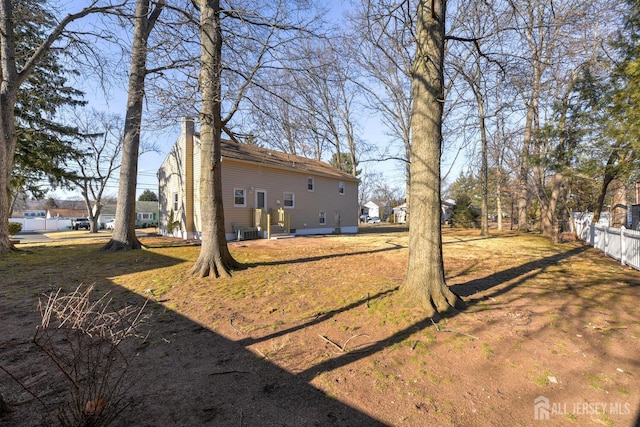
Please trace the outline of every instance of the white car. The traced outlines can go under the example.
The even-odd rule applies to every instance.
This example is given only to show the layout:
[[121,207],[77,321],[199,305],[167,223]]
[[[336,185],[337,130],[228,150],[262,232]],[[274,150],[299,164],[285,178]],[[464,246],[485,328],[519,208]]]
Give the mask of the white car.
[[114,230],[115,226],[115,220],[113,219],[109,221],[105,224],[105,229],[110,230]]
[[381,222],[380,218],[376,216],[377,217],[373,217],[369,218],[367,222],[370,223],[379,223]]

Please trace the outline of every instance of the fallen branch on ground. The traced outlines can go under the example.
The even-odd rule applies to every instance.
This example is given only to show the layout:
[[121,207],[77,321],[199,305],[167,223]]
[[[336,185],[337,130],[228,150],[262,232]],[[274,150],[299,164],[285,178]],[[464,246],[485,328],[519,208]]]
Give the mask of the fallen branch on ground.
[[233,325],[233,319],[230,319],[229,322],[230,326],[235,330],[238,335],[245,335],[240,330]]
[[322,335],[319,335],[323,340],[333,345],[334,346],[343,353],[348,351],[346,348],[347,344],[353,339],[357,337],[364,336],[369,336],[366,334],[358,334],[353,336],[346,340],[344,344],[341,346],[328,338]]
[[450,329],[441,329],[438,324],[436,324],[431,318],[431,321],[434,326],[438,332],[449,332],[463,335],[469,337],[473,339],[478,339],[478,337],[462,332]]

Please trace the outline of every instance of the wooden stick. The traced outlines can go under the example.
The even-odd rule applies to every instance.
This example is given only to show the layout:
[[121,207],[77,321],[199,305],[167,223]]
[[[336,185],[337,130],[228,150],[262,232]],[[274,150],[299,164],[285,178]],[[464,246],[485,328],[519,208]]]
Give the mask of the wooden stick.
[[336,343],[324,336],[319,334],[320,337],[325,341],[331,344],[336,347],[336,348],[342,352],[345,352],[345,350],[340,346]]
[[433,320],[433,318],[431,318],[431,321],[434,326],[438,332],[449,332],[463,335],[469,337],[473,339],[478,339],[478,337],[462,332],[454,330],[448,329],[441,329]]

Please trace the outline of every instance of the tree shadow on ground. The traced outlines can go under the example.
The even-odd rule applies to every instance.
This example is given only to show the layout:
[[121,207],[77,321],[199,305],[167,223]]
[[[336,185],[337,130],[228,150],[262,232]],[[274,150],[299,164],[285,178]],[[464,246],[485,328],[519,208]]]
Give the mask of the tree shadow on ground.
[[[141,378],[133,384],[130,394],[131,403],[114,424],[123,426],[206,425],[365,426],[384,425],[377,420],[331,397],[307,383],[306,378],[294,375],[247,350],[242,344],[228,339],[157,303],[149,301],[145,312],[152,315],[146,327],[149,333],[144,341],[128,341],[123,348],[132,356],[131,378]],[[38,297],[47,289],[32,288],[25,292],[14,292],[8,287],[20,284],[0,284],[0,319],[4,325],[0,342],[0,362],[44,401],[52,401],[54,406],[59,405],[69,386],[50,363],[35,363],[37,351],[31,340],[40,319],[36,311]],[[48,425],[55,421],[56,408],[44,408],[14,381],[3,375],[0,390],[14,410],[0,419],[3,427]],[[144,305],[145,298],[115,284],[106,277],[96,277],[96,285],[101,291],[110,291],[116,304]],[[184,261],[153,253],[135,251],[130,254],[132,261],[144,254],[154,268],[173,265]]]
[[[589,247],[579,247],[572,250],[538,260],[532,261],[513,268],[498,272],[484,278],[470,281],[466,283],[450,286],[460,295],[468,297],[500,285],[520,277],[521,279],[503,288],[498,289],[493,295],[494,296],[508,292],[544,269],[585,251]],[[432,317],[426,317],[399,331],[385,339],[360,348],[355,352],[344,353],[335,358],[325,361],[297,374],[306,381],[310,381],[316,376],[324,372],[333,370],[374,354],[406,340],[414,334],[419,332],[430,326],[436,326],[440,319],[439,315]],[[460,313],[459,311],[448,312],[446,317],[453,317]],[[394,287],[393,291],[399,289]]]
[[[245,346],[283,336],[325,321],[338,314],[363,305],[370,299],[382,298],[393,294],[398,287],[375,294],[370,298],[353,301],[299,325],[275,332],[265,337],[232,341],[159,304],[151,304],[148,309],[153,315],[150,327],[151,332],[145,343],[132,348],[137,355],[134,365],[143,379],[133,387],[134,401],[117,423],[123,425],[287,425],[293,426],[318,425],[383,425],[377,420],[328,396],[308,383],[320,374],[333,370],[380,352],[408,339],[414,334],[434,325],[435,319],[428,317],[419,320],[388,337],[320,362],[294,375],[247,350]],[[468,297],[495,288],[493,296],[507,293],[547,268],[584,251],[589,247],[580,247],[562,253],[537,260],[452,287],[458,293]],[[128,301],[138,304],[145,302],[143,298],[105,279],[101,283],[101,289],[118,291]],[[7,426],[22,426],[35,406],[24,403],[8,420]],[[327,257],[337,257],[395,250],[402,247],[392,247],[378,250],[332,254]],[[272,265],[320,260],[328,256],[319,256],[281,262],[259,263],[255,265]],[[0,339],[0,360],[8,360],[5,356],[13,356]],[[168,265],[182,261],[165,257],[163,264]],[[4,312],[3,305],[12,303],[11,299],[0,302],[0,313]],[[29,306],[34,307],[37,296],[33,296]]]
[[548,268],[557,264],[566,259],[584,252],[590,248],[587,246],[581,246],[565,252],[528,262],[519,266],[500,271],[479,279],[475,279],[467,282],[450,286],[451,290],[461,297],[469,297],[518,278],[520,279],[503,288],[497,290],[491,295],[494,297],[505,293]]
[[340,313],[348,311],[365,304],[368,306],[369,302],[395,292],[400,288],[396,287],[386,291],[380,292],[372,296],[354,302],[340,308],[323,313],[317,313],[314,318],[308,321],[290,328],[284,329],[262,337],[256,338],[246,338],[236,342],[243,346],[249,346],[261,342],[266,341],[286,335],[311,326],[319,324],[328,320]]
[[312,262],[335,258],[350,257],[360,255],[367,255],[405,249],[408,247],[391,242],[387,242],[390,246],[385,248],[363,251],[350,251],[346,252],[298,258],[286,260],[268,261],[242,264],[245,268],[249,268],[263,266],[271,266],[303,263],[308,262]]

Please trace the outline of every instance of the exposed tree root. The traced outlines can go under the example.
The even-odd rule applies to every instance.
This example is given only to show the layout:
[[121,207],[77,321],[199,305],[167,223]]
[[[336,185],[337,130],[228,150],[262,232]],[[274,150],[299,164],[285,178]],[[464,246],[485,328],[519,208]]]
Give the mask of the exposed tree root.
[[442,287],[433,286],[416,288],[410,287],[401,288],[401,294],[405,304],[409,306],[424,310],[427,317],[445,317],[454,315],[466,307],[465,301],[445,285]]
[[431,295],[430,301],[429,301],[434,310],[439,314],[444,315],[450,315],[456,313],[460,310],[464,309],[466,306],[465,302],[456,294],[448,288],[445,288],[436,292],[436,295]]
[[9,242],[6,243],[8,244],[0,244],[0,255],[1,255],[12,252],[20,252],[21,250],[16,247],[13,243]]
[[130,250],[147,249],[138,239],[134,239],[130,242],[128,241],[124,242],[112,239],[104,245],[99,251],[125,251]]
[[224,264],[221,259],[212,259],[209,257],[200,257],[196,262],[194,266],[188,271],[191,276],[202,278],[212,276],[215,278],[226,278],[231,277],[231,268]]

